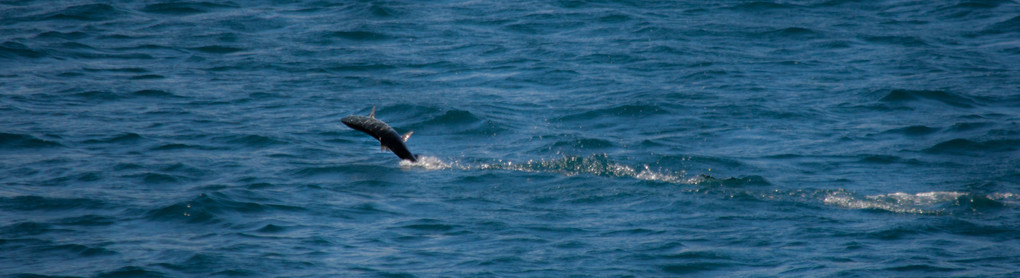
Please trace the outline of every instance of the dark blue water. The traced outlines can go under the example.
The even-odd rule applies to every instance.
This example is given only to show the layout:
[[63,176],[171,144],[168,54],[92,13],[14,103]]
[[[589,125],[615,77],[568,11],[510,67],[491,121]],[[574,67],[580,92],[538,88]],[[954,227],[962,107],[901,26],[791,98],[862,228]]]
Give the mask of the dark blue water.
[[[1016,1],[664,1],[537,1],[533,2],[433,1],[288,2],[0,1],[0,276],[151,276],[422,277],[586,276],[1018,276],[1020,269],[1020,5]],[[345,115],[368,115],[374,105],[377,117],[401,132],[415,131],[407,146],[423,158],[419,163],[401,162],[370,137],[340,124]]]

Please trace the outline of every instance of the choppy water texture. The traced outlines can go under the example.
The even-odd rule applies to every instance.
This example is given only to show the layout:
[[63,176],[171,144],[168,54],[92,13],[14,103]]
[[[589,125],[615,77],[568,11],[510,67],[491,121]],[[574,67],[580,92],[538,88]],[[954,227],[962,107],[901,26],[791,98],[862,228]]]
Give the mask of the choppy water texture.
[[[1020,6],[1016,1],[827,1],[629,1],[405,1],[315,2],[1,1],[0,11],[0,274],[13,276],[289,276],[483,276],[993,276],[1020,276]],[[401,132],[415,131],[407,146],[423,158],[419,163],[401,162],[370,137],[339,124],[344,115],[367,115],[374,104],[377,116]]]

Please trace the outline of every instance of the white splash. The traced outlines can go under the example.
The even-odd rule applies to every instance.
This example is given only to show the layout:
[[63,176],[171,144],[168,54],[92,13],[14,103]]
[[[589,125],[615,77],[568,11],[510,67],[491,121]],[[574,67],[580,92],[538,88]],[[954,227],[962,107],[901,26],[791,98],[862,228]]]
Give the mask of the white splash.
[[644,168],[641,172],[637,173],[634,177],[639,179],[653,181],[657,181],[671,183],[689,183],[686,181],[682,180],[681,176],[673,175],[661,172],[662,171],[654,171],[650,169],[648,165],[644,165]]
[[451,163],[448,163],[436,157],[430,156],[419,156],[416,162],[412,162],[408,160],[401,160],[399,165],[403,168],[412,168],[416,167],[423,168],[427,170],[441,170],[453,168],[455,166]]

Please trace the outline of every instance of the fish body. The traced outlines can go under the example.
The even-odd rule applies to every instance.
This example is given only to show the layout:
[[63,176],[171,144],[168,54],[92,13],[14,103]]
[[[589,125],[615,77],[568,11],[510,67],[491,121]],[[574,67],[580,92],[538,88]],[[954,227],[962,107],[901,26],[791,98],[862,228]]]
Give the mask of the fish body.
[[413,162],[417,162],[417,156],[411,153],[404,143],[406,142],[409,137],[413,132],[409,132],[401,137],[395,130],[383,121],[374,118],[375,107],[373,107],[372,113],[368,116],[361,116],[353,115],[342,118],[341,122],[351,128],[365,133],[380,141],[383,150],[390,150],[400,158],[406,160]]

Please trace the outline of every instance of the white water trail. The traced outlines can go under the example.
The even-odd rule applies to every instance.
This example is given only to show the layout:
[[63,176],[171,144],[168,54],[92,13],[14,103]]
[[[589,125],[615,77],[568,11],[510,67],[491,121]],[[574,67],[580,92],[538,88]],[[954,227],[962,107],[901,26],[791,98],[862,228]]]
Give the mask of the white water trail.
[[532,160],[522,163],[501,160],[497,162],[469,164],[458,161],[448,161],[432,156],[421,156],[416,163],[404,160],[399,163],[402,168],[419,168],[427,170],[445,170],[449,169],[468,170],[505,170],[525,172],[534,172],[557,173],[569,176],[588,174],[599,176],[622,177],[628,177],[643,180],[677,184],[697,184],[703,178],[697,177],[688,178],[685,171],[678,172],[659,169],[652,170],[647,164],[639,171],[630,166],[609,161],[601,157],[569,157],[553,160]]
[[[578,157],[567,157],[551,160],[530,160],[522,163],[501,160],[492,162],[465,163],[460,161],[448,161],[432,156],[420,156],[417,162],[401,161],[399,166],[406,169],[415,168],[427,170],[498,170],[522,172],[535,172],[561,174],[566,176],[587,175],[610,177],[625,177],[649,181],[673,184],[698,185],[713,178],[702,175],[688,176],[686,171],[673,171],[661,169],[653,169],[645,164],[639,171],[632,167],[614,162],[604,156]],[[976,202],[980,205],[983,199],[1004,205],[1020,205],[1020,195],[1009,193],[980,194],[949,191],[939,191],[912,193],[899,192],[864,196],[841,189],[818,189],[813,191],[817,194],[806,194],[800,190],[789,191],[771,190],[750,195],[760,195],[767,199],[787,199],[815,195],[807,198],[832,206],[848,209],[878,210],[898,213],[935,215],[952,214],[961,208]],[[745,188],[741,189],[737,188],[732,190],[754,190]],[[725,192],[730,189],[718,189]]]

